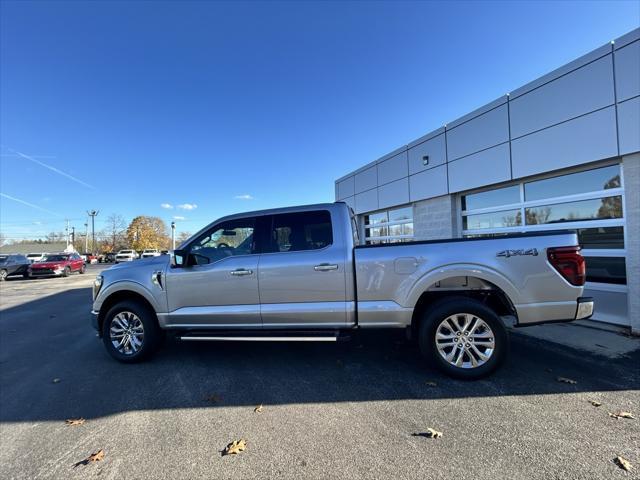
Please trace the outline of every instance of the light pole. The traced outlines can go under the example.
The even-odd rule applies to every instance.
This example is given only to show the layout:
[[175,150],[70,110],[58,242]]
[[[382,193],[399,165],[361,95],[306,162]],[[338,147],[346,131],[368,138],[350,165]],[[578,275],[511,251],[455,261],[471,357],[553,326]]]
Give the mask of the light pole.
[[85,246],[84,253],[88,253],[88,222],[85,222],[84,227],[85,225]]
[[92,210],[91,211],[87,211],[87,214],[91,217],[92,231],[92,254],[96,253],[95,248],[96,250],[95,233],[95,216],[97,216],[99,212],[100,211]]
[[172,250],[175,250],[175,230],[176,224],[175,226],[175,221],[172,221],[171,224],[171,236],[172,246]]

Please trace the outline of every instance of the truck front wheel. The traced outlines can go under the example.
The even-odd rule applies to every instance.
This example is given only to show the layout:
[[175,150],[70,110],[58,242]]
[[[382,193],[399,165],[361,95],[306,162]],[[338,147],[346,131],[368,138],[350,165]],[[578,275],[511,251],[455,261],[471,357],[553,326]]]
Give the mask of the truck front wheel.
[[134,363],[142,361],[152,355],[158,348],[161,342],[161,333],[154,312],[147,306],[135,301],[123,301],[114,305],[106,314],[102,327],[102,339],[109,354],[115,359],[124,363]]
[[442,371],[452,377],[471,380],[483,377],[495,371],[505,359],[508,349],[508,334],[498,315],[491,309],[479,301],[465,297],[452,297],[439,301],[426,311],[420,325],[419,336],[419,344],[422,355],[432,362]]

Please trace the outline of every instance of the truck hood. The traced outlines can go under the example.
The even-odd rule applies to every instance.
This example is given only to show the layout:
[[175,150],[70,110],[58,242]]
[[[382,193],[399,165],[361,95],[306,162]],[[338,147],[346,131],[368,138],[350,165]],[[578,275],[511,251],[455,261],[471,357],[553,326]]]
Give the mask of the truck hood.
[[111,270],[134,269],[147,269],[152,270],[162,268],[167,265],[170,261],[170,255],[160,255],[162,256],[148,257],[143,258],[130,262],[116,264],[105,270],[106,273]]

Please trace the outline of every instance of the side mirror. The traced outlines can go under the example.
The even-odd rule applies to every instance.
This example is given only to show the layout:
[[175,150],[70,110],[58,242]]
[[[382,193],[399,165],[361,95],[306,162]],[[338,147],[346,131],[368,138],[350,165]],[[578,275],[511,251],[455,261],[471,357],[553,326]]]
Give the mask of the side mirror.
[[177,250],[172,251],[171,258],[171,265],[174,267],[183,267],[187,265],[187,261],[189,253],[188,250]]

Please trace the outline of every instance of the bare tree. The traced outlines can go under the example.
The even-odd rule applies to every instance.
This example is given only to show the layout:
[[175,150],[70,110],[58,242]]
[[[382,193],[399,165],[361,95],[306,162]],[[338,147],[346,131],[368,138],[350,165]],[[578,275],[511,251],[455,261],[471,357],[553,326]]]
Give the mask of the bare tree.
[[123,243],[125,231],[127,227],[126,222],[122,216],[118,214],[113,213],[107,217],[106,224],[103,235],[110,238],[110,247],[112,251],[116,250],[119,244]]

